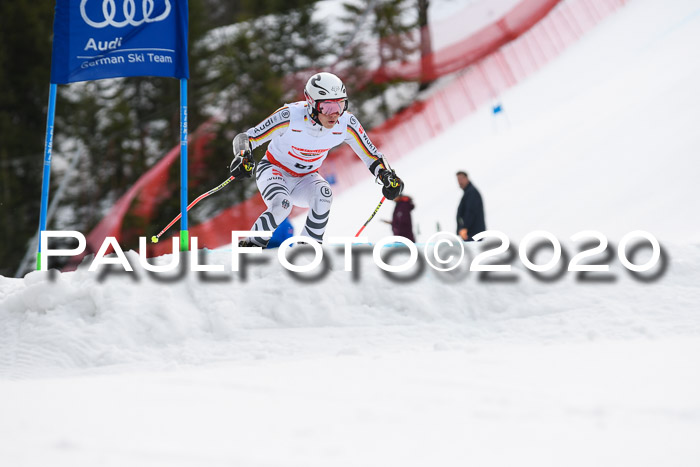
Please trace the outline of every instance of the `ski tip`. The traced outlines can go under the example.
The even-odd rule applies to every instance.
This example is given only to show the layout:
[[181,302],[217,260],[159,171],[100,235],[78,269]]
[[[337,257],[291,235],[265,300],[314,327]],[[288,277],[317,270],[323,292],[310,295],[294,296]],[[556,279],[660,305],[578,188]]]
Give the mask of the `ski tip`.
[[158,237],[154,235],[154,236],[151,237],[151,239],[152,243],[158,243]]

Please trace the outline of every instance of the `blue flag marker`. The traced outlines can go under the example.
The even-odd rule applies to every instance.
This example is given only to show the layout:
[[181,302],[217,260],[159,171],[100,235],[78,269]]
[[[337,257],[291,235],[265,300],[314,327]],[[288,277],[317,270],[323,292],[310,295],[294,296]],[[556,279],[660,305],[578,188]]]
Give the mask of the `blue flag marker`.
[[45,148],[39,235],[39,248],[37,256],[37,269],[41,269],[41,234],[46,230],[51,158],[53,141],[55,108],[57,85],[75,82],[121,77],[146,76],[170,77],[180,79],[181,100],[181,249],[188,249],[187,213],[187,82],[189,75],[188,50],[188,0],[56,0],[49,103]]

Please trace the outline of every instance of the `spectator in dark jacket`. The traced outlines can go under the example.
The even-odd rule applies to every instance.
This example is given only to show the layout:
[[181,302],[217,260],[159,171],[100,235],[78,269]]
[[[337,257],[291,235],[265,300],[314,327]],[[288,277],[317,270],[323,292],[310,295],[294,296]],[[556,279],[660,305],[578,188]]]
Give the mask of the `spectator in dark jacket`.
[[394,200],[396,204],[391,222],[393,234],[399,236],[405,237],[412,241],[415,241],[412,229],[412,224],[411,211],[415,208],[411,198],[408,196],[403,195]]
[[466,172],[462,171],[456,173],[459,186],[464,190],[457,212],[457,233],[464,241],[473,241],[473,236],[486,230],[484,212],[482,199],[479,192],[470,181]]

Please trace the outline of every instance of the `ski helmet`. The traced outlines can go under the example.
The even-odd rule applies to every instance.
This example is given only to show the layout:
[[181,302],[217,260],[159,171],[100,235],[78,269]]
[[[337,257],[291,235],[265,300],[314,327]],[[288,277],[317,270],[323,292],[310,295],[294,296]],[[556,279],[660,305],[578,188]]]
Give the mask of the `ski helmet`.
[[338,113],[342,115],[348,106],[347,94],[345,86],[340,78],[331,73],[325,72],[321,72],[315,74],[309,78],[305,87],[304,93],[308,106],[309,115],[316,123],[320,124],[318,117],[319,113],[328,114]]

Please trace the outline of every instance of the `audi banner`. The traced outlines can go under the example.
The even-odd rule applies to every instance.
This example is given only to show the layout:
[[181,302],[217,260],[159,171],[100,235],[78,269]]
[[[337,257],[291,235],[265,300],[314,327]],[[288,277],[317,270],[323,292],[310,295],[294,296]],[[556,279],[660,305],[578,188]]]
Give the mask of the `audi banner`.
[[134,76],[157,76],[189,79],[189,72],[187,46],[188,30],[188,0],[56,0],[51,78],[52,83],[59,84],[108,78]]

